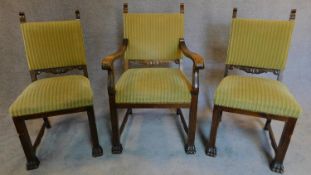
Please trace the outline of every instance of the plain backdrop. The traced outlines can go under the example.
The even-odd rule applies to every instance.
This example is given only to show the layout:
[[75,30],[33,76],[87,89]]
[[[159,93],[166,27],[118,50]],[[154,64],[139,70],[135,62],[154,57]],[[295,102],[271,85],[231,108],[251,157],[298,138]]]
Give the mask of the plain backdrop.
[[[215,88],[223,76],[230,25],[233,7],[238,7],[238,17],[288,20],[291,8],[297,8],[296,24],[293,36],[292,45],[289,53],[288,62],[283,81],[301,104],[304,110],[303,116],[298,123],[298,128],[295,132],[294,145],[292,149],[291,158],[300,162],[292,165],[291,172],[296,171],[293,167],[304,167],[310,170],[305,156],[310,156],[310,147],[307,143],[310,139],[310,114],[311,94],[310,96],[311,74],[311,0],[183,0],[130,0],[126,1],[114,0],[0,0],[0,136],[0,161],[5,163],[0,170],[4,172],[13,171],[16,164],[23,173],[24,163],[23,153],[13,124],[8,113],[8,107],[14,100],[31,81],[29,75],[19,23],[18,11],[25,12],[27,21],[41,21],[75,19],[74,11],[79,8],[81,15],[81,21],[83,28],[88,70],[94,94],[95,111],[98,122],[100,139],[106,155],[110,155],[109,128],[109,113],[107,87],[107,72],[101,70],[100,62],[102,57],[116,50],[122,39],[122,3],[129,2],[129,12],[179,12],[179,2],[185,2],[185,40],[190,49],[204,56],[206,68],[200,72],[200,93],[198,111],[199,119],[211,117],[211,110]],[[186,61],[184,67],[189,72],[192,62]],[[18,162],[9,158],[12,154],[18,157]],[[269,172],[267,162],[259,166],[266,167],[265,171]],[[208,134],[210,121],[204,125]],[[197,155],[205,157],[203,148]],[[52,123],[57,123],[58,119],[54,119]],[[49,145],[45,141],[45,149]],[[182,146],[179,151],[183,155]],[[34,133],[38,129],[32,129]],[[44,161],[49,162],[47,157]],[[148,143],[145,137],[143,140]],[[151,113],[156,114],[156,110]],[[63,132],[56,136],[61,136]],[[144,114],[150,115],[150,112]],[[304,168],[299,171],[303,172]]]

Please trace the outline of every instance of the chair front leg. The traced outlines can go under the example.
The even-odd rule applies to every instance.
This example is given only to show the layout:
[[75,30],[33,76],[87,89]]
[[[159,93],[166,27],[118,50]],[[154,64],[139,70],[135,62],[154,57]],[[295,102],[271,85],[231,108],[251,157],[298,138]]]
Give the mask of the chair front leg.
[[285,123],[280,140],[279,144],[277,148],[274,160],[271,162],[270,166],[271,170],[278,173],[282,173],[284,172],[284,168],[283,163],[288,147],[290,142],[291,137],[293,133],[297,119],[291,118],[289,118]]
[[102,148],[99,143],[98,138],[96,123],[95,118],[93,106],[87,109],[87,113],[88,117],[90,131],[92,144],[92,156],[94,157],[98,157],[103,155],[103,151]]
[[207,144],[206,153],[208,156],[215,157],[217,154],[217,150],[215,145],[216,141],[217,131],[219,124],[219,123],[221,119],[222,111],[219,106],[214,106],[212,120],[212,124],[210,134],[209,142]]
[[37,157],[36,157],[34,148],[33,148],[29,134],[24,119],[17,118],[13,118],[14,124],[16,128],[22,146],[26,157],[27,162],[26,166],[27,170],[30,170],[35,169],[39,167],[40,162]]
[[120,133],[119,129],[118,118],[117,111],[115,103],[115,96],[109,95],[110,111],[110,115],[112,131],[112,153],[115,154],[121,154],[123,150],[122,144],[120,142]]
[[191,99],[191,104],[189,114],[189,121],[188,138],[187,143],[185,146],[185,152],[188,154],[195,154],[196,152],[195,143],[194,145],[195,139],[196,128],[197,116],[197,109],[198,93],[193,93]]

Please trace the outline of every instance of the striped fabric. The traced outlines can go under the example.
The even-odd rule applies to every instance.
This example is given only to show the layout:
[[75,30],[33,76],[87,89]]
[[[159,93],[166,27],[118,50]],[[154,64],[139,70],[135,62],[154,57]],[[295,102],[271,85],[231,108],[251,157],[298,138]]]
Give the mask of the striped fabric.
[[222,80],[216,91],[214,102],[216,106],[217,105],[234,108],[256,112],[260,112],[270,114],[289,117],[298,118],[302,110],[300,106],[293,95],[289,91],[285,85],[278,81],[269,79],[253,77],[247,77],[232,75],[233,76],[228,76]]
[[135,69],[129,69],[123,73],[116,85],[116,103],[125,103],[142,104],[140,103],[148,104],[152,103],[163,104],[167,104],[178,103],[182,104],[187,103],[188,105],[191,101],[191,96],[190,91],[191,85],[185,77],[183,73],[179,69],[167,68],[139,68]]
[[226,64],[246,66],[263,68],[284,70],[286,64],[291,40],[291,38],[295,23],[294,21],[278,21],[266,20],[244,19],[233,19],[232,23],[231,34],[228,49],[228,54]]
[[69,21],[45,22],[32,22],[22,23],[21,27],[29,69],[32,70],[67,66],[82,65],[86,65],[85,57],[85,53],[81,26],[79,20],[73,20]]
[[85,106],[89,106],[93,104],[93,96],[89,80],[85,77],[80,75],[70,75],[68,76],[58,77],[41,79],[34,82],[29,85],[15,101],[9,108],[9,113],[14,117],[41,113],[61,110],[81,107]]
[[184,37],[184,18],[183,14],[141,14],[127,13],[123,15],[124,29],[124,38],[129,38],[129,45],[126,51],[125,55],[125,59],[144,60],[168,60],[179,59],[181,56],[178,46],[179,46],[179,39]]

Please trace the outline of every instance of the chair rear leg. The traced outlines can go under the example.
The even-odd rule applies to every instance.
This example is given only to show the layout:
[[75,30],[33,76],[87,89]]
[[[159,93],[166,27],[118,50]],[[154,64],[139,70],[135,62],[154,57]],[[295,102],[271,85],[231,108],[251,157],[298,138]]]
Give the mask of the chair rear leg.
[[280,140],[279,144],[277,148],[274,160],[271,162],[270,166],[271,170],[278,173],[282,173],[284,172],[284,168],[283,163],[288,147],[290,142],[291,137],[293,133],[297,119],[291,118],[289,118],[285,123]]
[[35,169],[39,167],[40,162],[37,157],[36,157],[34,148],[33,148],[29,134],[24,119],[14,118],[13,117],[14,124],[16,128],[22,146],[26,157],[27,162],[26,166],[27,170],[30,170]]
[[212,124],[210,134],[210,138],[207,144],[206,153],[208,156],[215,157],[217,154],[217,150],[215,145],[216,141],[217,131],[219,124],[219,123],[221,119],[222,111],[219,106],[214,106],[212,120]]
[[117,109],[116,109],[114,96],[110,96],[109,98],[110,106],[110,115],[112,131],[112,154],[121,154],[123,150],[122,144],[120,142],[120,133],[118,121]]
[[267,119],[264,127],[264,130],[268,130],[268,128],[271,123],[271,119]]
[[89,124],[90,131],[92,144],[92,156],[94,157],[98,157],[103,155],[103,152],[102,148],[99,143],[98,138],[96,123],[95,118],[94,111],[93,107],[89,107],[87,110],[87,112]]
[[47,117],[45,117],[43,118],[45,126],[45,127],[49,129],[50,127],[51,129],[51,125],[50,122]]
[[189,120],[188,137],[187,144],[185,146],[185,152],[188,154],[195,154],[196,152],[195,143],[194,145],[195,139],[196,128],[197,116],[197,103],[198,99],[197,94],[192,94],[191,104],[189,114]]

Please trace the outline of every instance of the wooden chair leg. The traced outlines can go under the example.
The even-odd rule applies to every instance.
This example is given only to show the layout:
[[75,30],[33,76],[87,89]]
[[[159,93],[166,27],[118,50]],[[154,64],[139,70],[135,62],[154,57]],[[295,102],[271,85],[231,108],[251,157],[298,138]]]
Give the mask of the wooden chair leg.
[[268,130],[268,128],[271,123],[271,119],[267,119],[264,127],[264,130]]
[[293,133],[297,119],[291,118],[289,118],[285,123],[280,140],[280,141],[277,148],[274,160],[271,162],[270,166],[271,170],[278,173],[282,173],[284,172],[284,168],[283,163],[288,147],[290,142],[291,137]]
[[222,121],[222,111],[220,111],[219,123],[220,122]]
[[109,99],[110,105],[110,109],[112,133],[112,153],[115,154],[121,154],[123,150],[122,144],[120,142],[120,134],[118,120],[117,109],[116,109],[114,96],[110,96]]
[[44,122],[46,128],[51,128],[51,125],[47,117],[45,117],[43,118]]
[[221,117],[222,113],[222,111],[218,106],[214,106],[212,120],[212,124],[210,134],[210,138],[208,143],[207,144],[206,153],[208,156],[215,157],[217,154],[217,150],[215,145],[216,141],[217,131]]
[[132,108],[128,108],[128,114],[132,115],[133,113]]
[[103,151],[102,148],[99,143],[98,138],[96,123],[95,118],[94,111],[93,107],[89,107],[87,110],[87,112],[89,124],[90,131],[92,144],[92,153],[93,157],[98,157],[103,155]]
[[40,162],[37,157],[36,157],[34,148],[33,148],[29,134],[24,119],[14,118],[13,119],[14,123],[22,146],[26,157],[27,162],[26,166],[27,170],[30,170],[35,169],[39,167]]
[[194,145],[196,129],[197,115],[197,103],[198,99],[197,94],[194,95],[192,95],[191,102],[191,104],[189,114],[189,120],[188,137],[187,144],[185,146],[185,152],[188,154],[195,154],[196,152],[195,143]]

